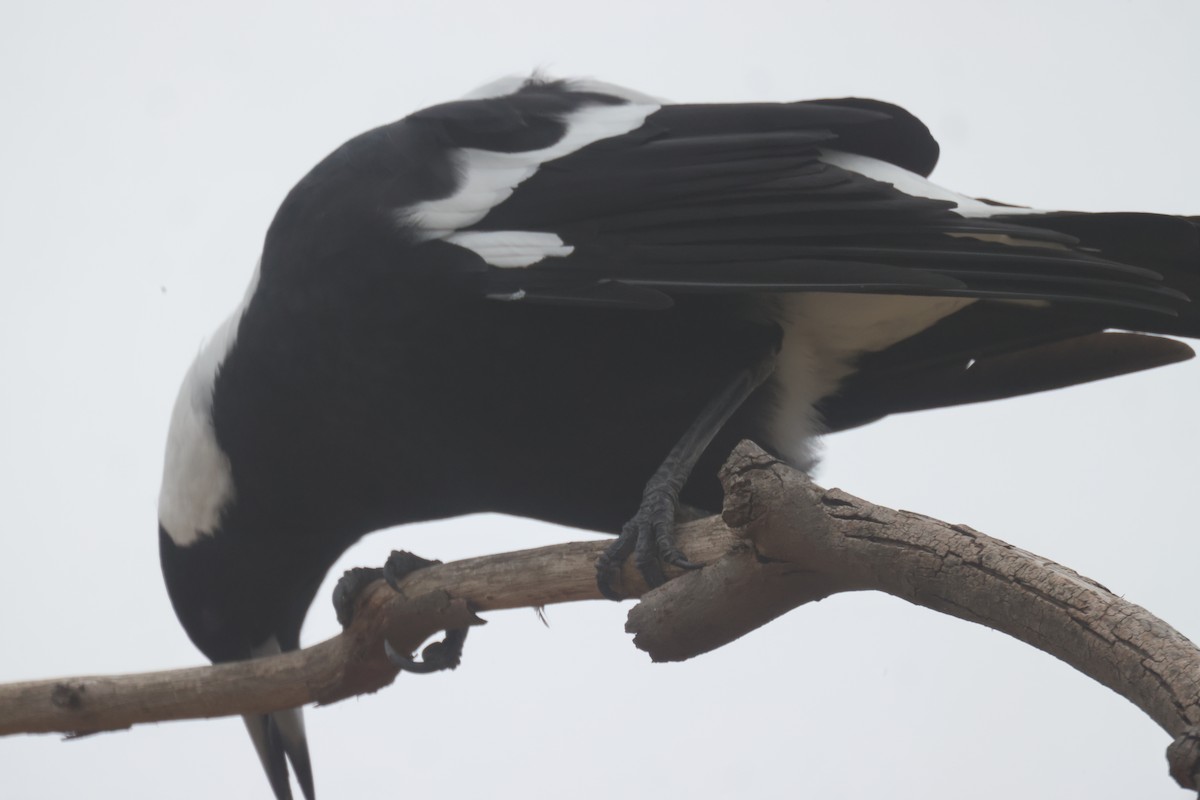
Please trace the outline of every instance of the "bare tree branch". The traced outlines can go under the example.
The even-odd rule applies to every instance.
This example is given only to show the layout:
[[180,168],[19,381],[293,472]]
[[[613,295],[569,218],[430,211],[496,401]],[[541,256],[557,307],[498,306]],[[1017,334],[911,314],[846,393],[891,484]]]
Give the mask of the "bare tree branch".
[[[708,564],[703,570],[681,574],[649,593],[631,568],[622,573],[622,588],[629,597],[643,597],[630,611],[627,629],[655,661],[682,660],[724,645],[797,606],[838,592],[873,589],[1002,631],[1059,658],[1135,703],[1175,739],[1169,751],[1171,774],[1182,787],[1196,789],[1200,756],[1200,650],[1161,620],[1071,570],[962,526],[877,506],[837,490],[824,490],[750,443],[742,443],[725,466],[726,505],[722,515],[682,525],[679,540],[691,559]],[[437,631],[481,623],[475,612],[599,598],[594,565],[606,542],[564,544],[429,567],[404,579],[401,594],[378,582],[361,594],[353,623],[340,636],[297,652],[235,664],[123,676],[74,678],[0,685],[0,734],[113,730],[144,722],[269,711],[313,702],[327,703],[380,689],[397,674],[383,654],[385,637],[400,652],[411,652]]]

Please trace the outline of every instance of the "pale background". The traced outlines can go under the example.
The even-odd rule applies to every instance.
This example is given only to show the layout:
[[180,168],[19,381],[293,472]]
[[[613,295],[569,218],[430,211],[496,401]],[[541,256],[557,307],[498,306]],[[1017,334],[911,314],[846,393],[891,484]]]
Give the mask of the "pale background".
[[[201,661],[174,621],[159,577],[154,513],[164,432],[177,383],[203,338],[239,299],[277,202],[310,166],[347,137],[506,74],[543,66],[560,75],[589,75],[679,100],[778,100],[857,95],[899,102],[926,120],[944,147],[937,179],[964,192],[1048,208],[1200,213],[1200,2],[728,2],[264,3],[62,2],[3,0],[0,24],[0,681],[184,667]],[[1051,658],[1001,635],[878,595],[851,595],[804,608],[718,652],[681,665],[651,665],[622,632],[625,608],[602,602],[548,609],[549,630],[527,611],[496,614],[471,637],[464,667],[449,676],[404,676],[386,692],[307,713],[319,797],[692,798],[1184,798],[1165,773],[1166,736],[1130,704]],[[1072,566],[1163,616],[1186,634],[1200,637],[1200,539],[1197,535],[1200,366],[1194,363],[1045,396],[899,418],[830,439],[819,479],[879,502],[965,523]],[[269,791],[238,719],[157,725],[65,743],[50,735],[0,740],[0,796],[6,798],[269,798]],[[378,564],[394,545],[444,559],[579,538],[577,532],[488,515],[378,534],[350,553],[344,564]],[[311,644],[336,631],[324,589],[303,636]]]

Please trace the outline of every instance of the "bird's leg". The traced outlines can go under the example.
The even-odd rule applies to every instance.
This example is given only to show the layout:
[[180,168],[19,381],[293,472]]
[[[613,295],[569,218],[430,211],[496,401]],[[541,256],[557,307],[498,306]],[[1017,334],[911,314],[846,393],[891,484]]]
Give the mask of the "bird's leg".
[[[346,571],[335,587],[333,600],[338,620],[344,628],[350,624],[357,599],[366,586],[378,579],[384,579],[395,591],[400,591],[399,582],[409,574],[423,568],[442,563],[436,560],[429,560],[405,551],[392,551],[383,568],[354,568]],[[448,669],[453,670],[459,665],[467,633],[467,628],[448,630],[444,639],[430,644],[422,652],[422,660],[418,661],[401,655],[385,640],[385,651],[391,663],[403,671],[418,673],[429,673]]]
[[706,405],[646,484],[639,510],[623,527],[617,539],[597,561],[597,583],[602,594],[610,599],[621,600],[621,595],[612,587],[622,565],[631,554],[635,554],[635,563],[649,586],[654,587],[665,582],[661,561],[685,569],[695,569],[699,566],[689,561],[676,545],[674,534],[680,492],[699,458],[723,426],[742,404],[774,371],[777,353],[772,352],[740,372]]

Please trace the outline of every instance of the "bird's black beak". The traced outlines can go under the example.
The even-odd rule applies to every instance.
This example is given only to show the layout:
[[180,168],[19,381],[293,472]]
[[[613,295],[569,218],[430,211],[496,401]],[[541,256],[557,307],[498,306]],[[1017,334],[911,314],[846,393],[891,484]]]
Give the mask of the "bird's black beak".
[[243,717],[273,791],[276,800],[292,800],[289,778],[288,761],[306,800],[315,800],[312,774],[301,708],[294,708],[263,715],[247,715]]

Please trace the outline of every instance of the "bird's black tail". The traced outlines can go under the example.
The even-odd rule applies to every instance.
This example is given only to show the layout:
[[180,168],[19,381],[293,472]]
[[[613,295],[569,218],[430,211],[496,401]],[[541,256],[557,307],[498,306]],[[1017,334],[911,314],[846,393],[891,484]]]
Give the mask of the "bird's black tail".
[[929,329],[886,350],[863,357],[855,374],[833,395],[820,403],[828,431],[855,427],[891,414],[1013,397],[1135,372],[1189,359],[1195,354],[1187,344],[1163,336],[1200,338],[1200,216],[1174,216],[1139,213],[1057,212],[1013,217],[1022,227],[1050,230],[1077,239],[1076,248],[1114,262],[1151,270],[1161,276],[1161,285],[1188,299],[1175,305],[1175,313],[1116,306],[1110,307],[1057,305],[1051,314],[1036,306],[983,301],[945,319]]
[[1200,338],[1200,216],[1175,216],[1145,213],[1112,212],[1106,213],[1059,212],[1038,216],[1027,216],[1020,219],[1020,224],[1064,233],[1077,239],[1081,248],[1092,250],[1107,259],[1153,270],[1161,275],[1163,285],[1187,295],[1191,302],[1181,307],[1176,318],[1157,315],[1117,315],[1106,327],[1195,338]]
[[244,720],[272,789],[277,800],[292,800],[288,766],[289,760],[297,781],[306,800],[315,800],[315,792],[301,708],[294,708],[267,714],[245,715]]

